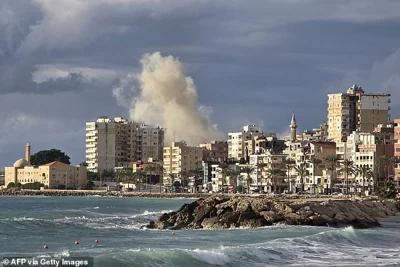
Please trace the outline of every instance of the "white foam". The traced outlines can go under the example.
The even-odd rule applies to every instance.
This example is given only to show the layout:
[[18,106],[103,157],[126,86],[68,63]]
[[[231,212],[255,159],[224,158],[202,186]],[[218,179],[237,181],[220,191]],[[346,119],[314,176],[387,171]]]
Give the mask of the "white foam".
[[200,249],[196,249],[192,250],[186,250],[192,257],[200,261],[205,262],[208,264],[213,265],[223,265],[227,264],[231,261],[228,255],[226,255],[223,253],[215,251],[204,250]]

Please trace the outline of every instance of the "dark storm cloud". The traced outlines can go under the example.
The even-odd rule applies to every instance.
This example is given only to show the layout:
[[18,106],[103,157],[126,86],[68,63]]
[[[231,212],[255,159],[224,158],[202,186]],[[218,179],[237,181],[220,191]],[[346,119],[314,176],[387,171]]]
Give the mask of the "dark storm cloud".
[[[34,148],[63,147],[66,141],[73,143],[68,151],[74,164],[84,160],[84,122],[100,116],[126,115],[126,111],[117,107],[110,89],[126,74],[137,70],[142,54],[159,51],[164,55],[173,55],[186,64],[198,90],[200,104],[213,107],[212,122],[218,124],[223,131],[238,130],[244,123],[260,123],[266,131],[282,132],[287,129],[292,110],[296,112],[301,129],[316,127],[326,119],[326,92],[343,92],[355,82],[370,92],[388,92],[393,94],[392,114],[400,118],[400,108],[395,99],[399,96],[400,50],[399,19],[400,1],[356,0],[352,1],[288,0],[221,1],[173,0],[162,1],[122,0],[2,0],[0,6],[0,119],[7,122],[7,131],[2,131],[0,165],[11,164],[18,150],[30,137]],[[21,127],[30,135],[19,135]]]

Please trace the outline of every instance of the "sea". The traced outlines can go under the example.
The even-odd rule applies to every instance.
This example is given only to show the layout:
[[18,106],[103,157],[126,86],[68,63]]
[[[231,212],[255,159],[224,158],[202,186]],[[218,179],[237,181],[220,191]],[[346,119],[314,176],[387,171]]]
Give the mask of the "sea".
[[374,229],[358,230],[348,227],[339,229],[324,227],[290,226],[281,225],[254,229],[212,230],[176,230],[174,236],[172,230],[154,230],[140,229],[142,225],[166,212],[174,210],[195,199],[161,199],[139,198],[103,197],[39,197],[0,197],[0,258],[16,255],[20,257],[92,257],[96,267],[161,266],[187,267],[226,266],[234,267],[255,266],[400,266],[400,224],[389,221],[383,223],[383,227]]

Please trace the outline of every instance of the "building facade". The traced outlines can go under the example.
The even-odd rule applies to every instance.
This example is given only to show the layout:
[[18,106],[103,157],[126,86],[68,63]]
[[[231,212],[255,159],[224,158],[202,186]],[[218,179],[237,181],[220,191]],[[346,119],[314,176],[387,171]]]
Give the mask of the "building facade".
[[328,138],[336,142],[344,142],[353,131],[368,132],[372,132],[377,125],[381,124],[388,125],[390,118],[389,114],[390,108],[390,94],[366,94],[360,86],[354,85],[344,93],[328,94]]
[[245,159],[247,155],[246,149],[245,142],[249,140],[252,140],[254,136],[257,136],[261,134],[261,130],[259,126],[257,125],[245,125],[247,126],[243,126],[243,130],[240,132],[234,132],[228,133],[228,158],[233,159],[242,160],[240,159]]
[[89,171],[96,172],[100,170],[110,170],[116,167],[125,167],[131,165],[131,162],[139,160],[146,161],[150,158],[162,160],[162,150],[164,143],[164,129],[157,127],[151,127],[147,125],[128,121],[123,118],[119,117],[112,119],[105,117],[100,117],[94,122],[86,122],[86,161]]
[[211,141],[213,142],[202,144],[200,144],[200,147],[204,148],[204,158],[206,161],[223,162],[227,160],[228,158],[228,142],[226,141]]
[[73,166],[60,162],[56,161],[39,166],[34,166],[30,165],[30,146],[28,142],[25,151],[25,158],[18,159],[13,165],[12,167],[5,167],[5,187],[10,183],[18,184],[17,183],[25,184],[38,182],[43,184],[45,188],[56,189],[72,188],[77,189],[87,185],[87,170],[85,166]]
[[[394,138],[395,142],[394,147],[394,156],[398,158],[400,158],[400,119],[395,119],[394,122]],[[399,184],[400,180],[400,164],[398,164],[395,166],[394,173],[395,171],[394,177],[395,181]]]
[[171,174],[178,179],[182,178],[182,173],[192,170],[198,169],[200,163],[203,159],[203,152],[204,148],[200,147],[196,147],[188,146],[185,141],[179,142],[172,142],[171,146],[164,147],[163,152],[164,184],[168,184]]

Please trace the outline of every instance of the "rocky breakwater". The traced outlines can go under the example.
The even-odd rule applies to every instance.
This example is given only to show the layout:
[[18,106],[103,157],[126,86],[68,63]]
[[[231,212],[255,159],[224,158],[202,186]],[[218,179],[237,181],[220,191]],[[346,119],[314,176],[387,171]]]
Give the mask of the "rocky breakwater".
[[144,227],[148,228],[167,229],[175,230],[180,229],[222,229],[242,227],[246,227],[253,228],[278,224],[295,225],[328,226],[334,227],[351,226],[355,228],[368,228],[381,226],[378,219],[389,216],[399,215],[400,205],[397,201],[346,200],[340,199],[319,200],[317,199],[277,200],[260,197],[231,197],[211,196],[182,206],[179,210],[161,215],[157,222],[152,221]]

